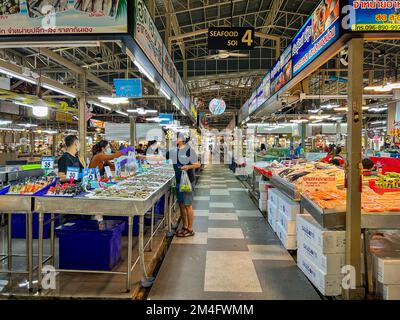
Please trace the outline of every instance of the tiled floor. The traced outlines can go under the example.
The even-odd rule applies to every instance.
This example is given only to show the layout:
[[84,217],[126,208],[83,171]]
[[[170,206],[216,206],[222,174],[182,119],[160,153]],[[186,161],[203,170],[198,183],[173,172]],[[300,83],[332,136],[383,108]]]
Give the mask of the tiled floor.
[[251,200],[242,185],[224,165],[210,165],[205,168],[197,184],[194,201],[196,235],[192,238],[184,239],[174,238],[150,292],[149,299],[250,299],[294,299],[319,300],[319,296],[303,274],[297,267],[293,259],[283,247],[265,219]]

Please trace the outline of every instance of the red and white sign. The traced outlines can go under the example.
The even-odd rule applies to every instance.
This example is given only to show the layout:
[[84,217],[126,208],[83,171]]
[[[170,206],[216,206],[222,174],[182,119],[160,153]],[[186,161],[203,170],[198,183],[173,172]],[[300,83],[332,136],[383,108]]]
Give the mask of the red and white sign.
[[336,177],[303,177],[303,181],[302,190],[303,192],[308,191],[327,190],[332,190],[336,189],[337,186],[336,181]]

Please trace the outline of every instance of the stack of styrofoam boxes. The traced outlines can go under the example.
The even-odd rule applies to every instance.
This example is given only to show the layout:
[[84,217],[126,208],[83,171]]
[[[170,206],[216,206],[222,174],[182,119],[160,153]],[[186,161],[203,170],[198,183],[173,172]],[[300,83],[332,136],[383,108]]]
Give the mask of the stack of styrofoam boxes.
[[374,254],[374,276],[376,280],[377,286],[377,293],[379,297],[385,300],[400,300],[400,255],[391,253],[378,253]]
[[260,191],[259,207],[260,211],[265,212],[267,212],[268,208],[268,193],[271,186],[268,182],[264,181],[261,180],[259,183],[259,193]]
[[297,259],[298,266],[321,293],[326,296],[336,296],[341,295],[343,274],[341,274],[341,269],[345,262],[345,231],[335,231],[323,229],[310,214],[301,214],[297,216],[297,240],[298,244]]
[[275,188],[270,188],[268,194],[268,221],[275,233],[276,231],[276,227],[278,211],[279,198],[281,193]]
[[278,207],[276,219],[276,232],[279,238],[284,246],[287,250],[297,250],[296,227],[296,217],[300,212],[300,204],[288,198],[288,197],[281,193],[278,202]]

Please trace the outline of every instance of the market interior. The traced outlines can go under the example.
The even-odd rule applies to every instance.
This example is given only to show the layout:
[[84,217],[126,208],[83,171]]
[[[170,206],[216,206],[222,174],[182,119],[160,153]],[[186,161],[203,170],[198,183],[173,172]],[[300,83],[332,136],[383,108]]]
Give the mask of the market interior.
[[[367,299],[400,300],[400,80],[399,73],[400,22],[394,0],[392,9],[358,7],[348,30],[344,25],[343,0],[273,0],[191,1],[119,0],[106,5],[93,0],[86,9],[78,0],[55,5],[53,16],[44,13],[42,5],[32,1],[0,0],[0,87],[0,298],[20,297],[36,299],[59,298],[144,299],[292,299]],[[189,162],[175,164],[172,154],[190,149]],[[39,17],[50,26],[39,31]],[[67,20],[75,19],[72,28]]]

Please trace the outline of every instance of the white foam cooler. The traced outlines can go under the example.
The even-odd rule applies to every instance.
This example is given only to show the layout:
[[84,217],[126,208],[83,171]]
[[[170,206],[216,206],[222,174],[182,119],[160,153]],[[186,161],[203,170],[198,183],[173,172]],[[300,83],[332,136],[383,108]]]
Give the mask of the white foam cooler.
[[268,221],[273,230],[276,232],[276,227],[277,217],[276,219],[277,213],[277,206],[272,203],[269,200],[268,203]]
[[296,235],[288,235],[285,231],[283,227],[280,223],[279,220],[276,224],[276,232],[284,247],[288,250],[296,250],[297,248],[297,243]]
[[259,208],[262,212],[266,212],[268,208],[268,202],[265,200],[261,200],[260,198],[259,203]]
[[375,257],[376,261],[375,263],[376,277],[379,282],[385,285],[400,285],[400,258],[387,257],[383,256],[384,257]]
[[260,200],[267,201],[268,199],[268,191],[260,191]]
[[390,285],[378,284],[377,289],[377,296],[382,299],[385,300],[400,300],[400,285]]
[[278,210],[278,217],[277,219],[278,221],[282,226],[285,232],[289,235],[296,235],[296,220],[292,220],[288,218],[285,214]]
[[296,220],[297,213],[298,214],[300,214],[300,204],[290,199],[286,196],[282,194],[281,193],[279,200],[278,210],[282,213],[288,217],[288,220]]
[[298,250],[302,255],[306,257],[324,273],[329,274],[341,274],[341,270],[345,263],[345,253],[337,254],[323,254],[321,250],[310,241],[306,241],[308,240],[303,238],[299,236],[297,238],[297,244]]
[[336,231],[323,229],[315,220],[311,215],[307,214],[298,214],[297,217],[297,235],[303,239],[303,240],[313,244],[316,248],[318,250],[324,254],[337,253],[345,253],[345,231]]
[[283,197],[283,195],[280,191],[275,188],[271,188],[268,193],[269,193],[269,198],[270,202],[276,206],[278,206],[278,200],[282,194]]
[[321,270],[306,257],[298,251],[297,258],[297,262],[298,266],[319,291],[325,296],[336,296],[341,295],[342,285],[342,281],[343,275],[328,275]]
[[271,187],[272,189],[272,185],[269,183],[265,181],[260,181],[259,184],[259,189],[260,193],[263,192],[267,191],[268,192]]

